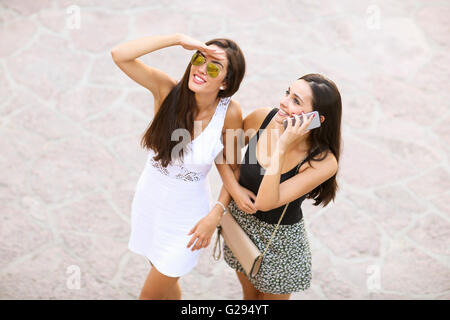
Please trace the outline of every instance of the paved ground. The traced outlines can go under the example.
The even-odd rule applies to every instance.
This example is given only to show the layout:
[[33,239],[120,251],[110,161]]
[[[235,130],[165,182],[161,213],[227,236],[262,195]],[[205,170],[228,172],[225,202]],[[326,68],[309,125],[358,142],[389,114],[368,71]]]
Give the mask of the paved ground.
[[[310,290],[292,295],[294,299],[450,299],[450,166],[449,58],[450,8],[447,1],[320,1],[210,1],[179,1],[157,0],[103,1],[1,0],[0,5],[0,156],[1,179],[0,186],[0,299],[136,299],[149,267],[145,259],[128,251],[129,214],[134,188],[145,161],[146,152],[139,147],[139,140],[153,115],[152,97],[123,74],[112,62],[109,51],[117,43],[146,35],[182,32],[205,41],[215,37],[228,37],[238,41],[246,56],[248,68],[241,90],[234,96],[244,108],[244,115],[259,106],[276,106],[288,84],[305,73],[316,72],[325,74],[337,83],[343,98],[343,151],[339,175],[340,190],[335,203],[326,208],[314,208],[309,201],[304,207],[306,223],[313,252],[313,281]],[[214,262],[209,247],[193,272],[181,279],[184,299],[241,299],[241,290],[234,273],[223,261]],[[166,49],[143,58],[145,62],[157,66],[176,78],[182,75],[191,53],[179,47]],[[214,199],[220,187],[220,178],[215,170],[209,176]]]

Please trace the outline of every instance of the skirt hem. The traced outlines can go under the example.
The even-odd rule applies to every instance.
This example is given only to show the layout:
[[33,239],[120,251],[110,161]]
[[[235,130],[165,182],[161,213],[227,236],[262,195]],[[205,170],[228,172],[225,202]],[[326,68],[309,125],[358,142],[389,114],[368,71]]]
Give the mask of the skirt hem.
[[187,274],[193,270],[196,267],[197,263],[196,261],[192,266],[187,269],[189,270],[179,273],[181,272],[166,272],[164,267],[161,268],[161,266],[158,261],[152,259],[150,255],[142,252],[142,251],[136,249],[129,246],[129,250],[136,254],[143,256],[148,259],[151,263],[159,272],[168,277],[177,278],[177,277],[181,277]]

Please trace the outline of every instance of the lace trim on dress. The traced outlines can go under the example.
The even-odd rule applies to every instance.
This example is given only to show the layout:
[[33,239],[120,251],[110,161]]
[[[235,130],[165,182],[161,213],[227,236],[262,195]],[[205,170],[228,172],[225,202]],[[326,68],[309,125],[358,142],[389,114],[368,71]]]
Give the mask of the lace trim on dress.
[[[184,167],[184,166],[176,164],[172,166],[175,167],[179,168],[181,172],[180,172],[174,176],[174,178],[185,181],[199,181],[204,177],[203,173],[199,172],[191,171]],[[167,176],[171,176],[168,169],[162,166],[160,162],[155,160],[151,157],[150,158],[150,162],[152,166],[159,170],[159,172]]]
[[174,177],[177,179],[179,179],[185,181],[199,181],[202,179],[203,175],[202,173],[191,171],[182,166],[180,166],[180,167],[183,172],[179,173]]
[[169,170],[168,172],[167,168],[163,167],[160,162],[153,159],[153,157],[150,157],[150,162],[152,166],[156,168],[163,174],[167,176],[169,176]]

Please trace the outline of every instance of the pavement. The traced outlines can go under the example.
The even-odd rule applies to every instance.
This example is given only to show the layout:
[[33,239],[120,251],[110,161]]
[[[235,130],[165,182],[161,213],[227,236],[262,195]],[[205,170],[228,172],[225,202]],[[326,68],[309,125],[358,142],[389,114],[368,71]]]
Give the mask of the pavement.
[[[357,1],[353,0],[333,1],[214,1],[84,0],[1,0],[0,5],[0,213],[0,299],[137,299],[149,268],[147,260],[127,250],[130,222],[130,207],[136,183],[145,163],[146,153],[138,143],[153,116],[153,100],[150,93],[132,81],[115,66],[109,53],[115,44],[149,35],[182,32],[203,41],[218,37],[232,38],[240,45],[246,57],[247,71],[239,92],[233,97],[241,104],[245,117],[253,108],[277,106],[285,90],[292,81],[307,73],[322,73],[336,82],[343,99],[343,146],[338,177],[339,189],[335,202],[324,208],[305,201],[303,211],[312,251],[313,279],[309,290],[292,294],[293,299],[450,299],[450,112],[449,69],[450,7],[448,1]],[[213,261],[211,246],[202,252],[199,263],[192,272],[180,279],[184,299],[242,299],[241,288],[233,270],[222,260]],[[178,47],[170,47],[145,56],[141,59],[178,79],[183,73],[192,53]],[[216,198],[222,182],[214,167],[208,177],[211,187],[211,199]]]

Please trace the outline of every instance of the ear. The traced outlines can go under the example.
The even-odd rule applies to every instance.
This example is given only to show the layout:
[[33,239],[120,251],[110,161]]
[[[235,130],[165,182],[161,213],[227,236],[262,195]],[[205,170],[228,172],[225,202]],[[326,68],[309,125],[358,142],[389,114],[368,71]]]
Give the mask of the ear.
[[227,88],[226,84],[227,83],[223,82],[220,87],[219,89],[223,91],[224,90]]
[[322,124],[325,120],[325,118],[322,114],[320,117],[320,121]]

